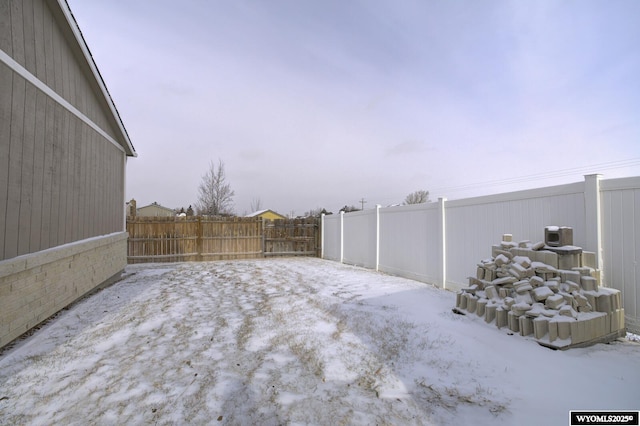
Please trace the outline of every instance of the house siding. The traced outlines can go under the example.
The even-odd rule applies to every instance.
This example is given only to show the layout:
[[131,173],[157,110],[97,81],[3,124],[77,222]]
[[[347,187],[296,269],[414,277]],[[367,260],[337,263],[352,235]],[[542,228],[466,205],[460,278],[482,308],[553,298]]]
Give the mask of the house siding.
[[1,17],[0,30],[3,34],[0,38],[0,48],[12,57],[16,62],[66,100],[113,137],[117,136],[115,120],[110,113],[106,101],[95,94],[100,92],[97,83],[85,77],[92,72],[84,60],[79,60],[83,55],[75,42],[70,42],[74,36],[63,22],[65,18],[55,0],[0,0],[0,13]]
[[0,0],[0,348],[92,290],[119,275],[126,265],[126,240],[124,206],[126,156],[136,156],[117,113],[79,33],[64,0]]
[[53,13],[47,2],[30,0],[20,1],[1,0],[0,48],[19,64],[76,108],[96,125],[91,126],[4,63],[0,63],[0,177],[0,260],[38,251],[79,240],[123,230],[123,216],[125,152],[96,130],[96,126],[115,139],[117,135],[109,123],[107,108],[101,106],[87,75],[91,75],[89,67],[81,65],[79,53],[72,48],[60,25],[61,12]]
[[6,259],[78,240],[123,230],[124,180],[124,152],[106,140],[91,127],[23,79],[4,64],[0,63],[0,90],[7,95],[0,98],[0,116],[3,124],[0,136],[0,206],[0,216],[4,225],[0,231],[0,259]]

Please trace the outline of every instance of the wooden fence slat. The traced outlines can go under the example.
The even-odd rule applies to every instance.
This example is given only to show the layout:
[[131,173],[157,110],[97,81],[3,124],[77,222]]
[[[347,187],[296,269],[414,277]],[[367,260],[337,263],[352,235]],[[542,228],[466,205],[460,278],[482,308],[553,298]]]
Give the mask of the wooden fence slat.
[[128,263],[149,262],[161,262],[207,260],[224,260],[279,256],[318,256],[320,248],[318,220],[314,218],[270,221],[253,218],[219,218],[197,217],[182,218],[140,217],[128,217],[127,221],[128,243]]

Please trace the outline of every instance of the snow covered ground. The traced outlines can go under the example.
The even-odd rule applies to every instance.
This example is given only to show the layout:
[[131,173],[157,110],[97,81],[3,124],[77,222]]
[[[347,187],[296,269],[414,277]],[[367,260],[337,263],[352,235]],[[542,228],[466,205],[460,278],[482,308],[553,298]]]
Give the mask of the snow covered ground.
[[0,424],[265,424],[381,424],[568,425],[570,409],[640,409],[640,344],[626,340],[566,351],[552,351],[528,339],[485,324],[475,315],[454,315],[455,295],[421,283],[314,258],[299,258],[223,262],[128,265],[125,279],[77,303],[34,333],[0,354]]

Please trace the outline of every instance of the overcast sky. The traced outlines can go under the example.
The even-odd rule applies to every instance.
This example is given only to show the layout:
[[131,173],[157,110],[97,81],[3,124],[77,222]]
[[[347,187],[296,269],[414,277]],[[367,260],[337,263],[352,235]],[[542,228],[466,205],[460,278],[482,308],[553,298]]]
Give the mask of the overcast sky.
[[402,202],[407,194],[420,189],[429,190],[432,201],[442,196],[451,199],[580,181],[585,174],[600,172],[607,178],[640,175],[640,1],[431,1],[272,0],[268,1],[68,0],[139,156],[127,162],[127,199],[136,198],[139,207],[155,201],[172,208],[196,203],[198,185],[210,162],[222,159],[233,191],[236,214],[250,213],[251,201],[260,198],[263,208],[299,215],[318,206],[335,212],[345,205],[372,207]]

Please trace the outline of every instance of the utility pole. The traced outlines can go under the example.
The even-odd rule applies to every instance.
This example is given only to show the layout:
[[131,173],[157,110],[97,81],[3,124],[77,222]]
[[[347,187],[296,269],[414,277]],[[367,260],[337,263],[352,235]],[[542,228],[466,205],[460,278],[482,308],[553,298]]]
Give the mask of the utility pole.
[[364,210],[364,204],[367,202],[363,197],[360,201],[362,207],[361,210]]

